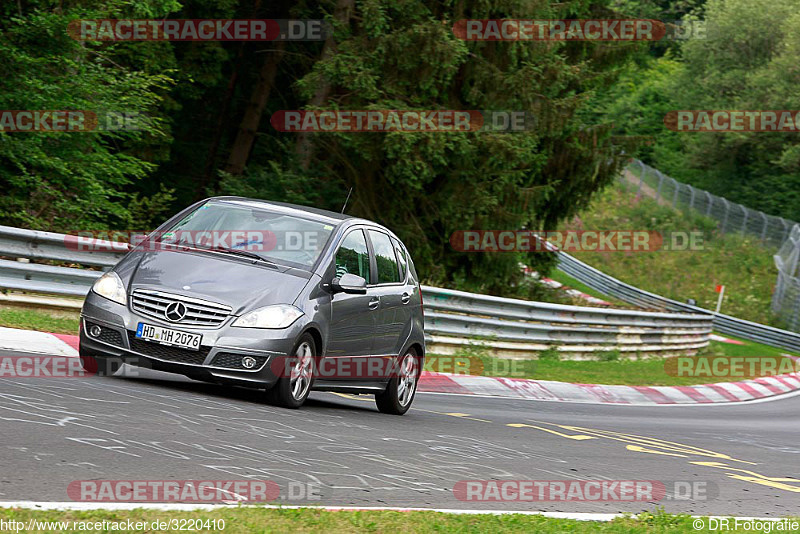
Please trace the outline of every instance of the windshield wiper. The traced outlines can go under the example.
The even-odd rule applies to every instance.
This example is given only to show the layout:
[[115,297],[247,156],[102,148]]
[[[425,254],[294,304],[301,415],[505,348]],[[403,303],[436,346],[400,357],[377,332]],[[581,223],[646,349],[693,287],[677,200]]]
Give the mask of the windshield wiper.
[[[219,246],[204,246],[197,243],[190,243],[180,239],[177,241],[172,243],[166,242],[165,244],[176,247],[201,251],[208,251],[224,253],[245,257],[265,263],[275,268],[279,268],[279,265],[253,252],[246,250]],[[158,242],[163,242],[159,236],[156,240]]]
[[259,261],[269,264],[275,267],[278,267],[278,265],[253,252],[247,250],[224,247],[220,246],[210,247],[209,246],[208,250],[216,251],[226,253],[237,255],[250,258]]

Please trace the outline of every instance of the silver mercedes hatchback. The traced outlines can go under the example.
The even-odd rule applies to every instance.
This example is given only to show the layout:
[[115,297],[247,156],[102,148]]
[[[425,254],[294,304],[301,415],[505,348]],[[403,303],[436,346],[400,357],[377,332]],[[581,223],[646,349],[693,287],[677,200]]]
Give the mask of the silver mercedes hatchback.
[[123,363],[186,375],[194,379],[266,389],[269,401],[292,409],[302,405],[312,390],[374,394],[380,412],[403,415],[413,402],[425,355],[422,302],[419,278],[405,245],[389,230],[375,222],[302,206],[236,197],[215,197],[199,202],[173,217],[135,246],[113,269],[99,278],[87,296],[81,313],[80,354],[85,370],[102,375],[112,375]]

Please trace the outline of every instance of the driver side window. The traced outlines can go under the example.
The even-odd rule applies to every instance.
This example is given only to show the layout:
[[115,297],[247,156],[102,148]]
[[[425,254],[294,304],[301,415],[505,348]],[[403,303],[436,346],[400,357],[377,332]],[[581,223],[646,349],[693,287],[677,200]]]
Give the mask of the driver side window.
[[354,274],[362,277],[366,280],[367,284],[371,284],[370,275],[370,264],[368,251],[365,237],[362,230],[353,230],[344,239],[339,247],[335,257],[335,269],[337,278],[347,273]]

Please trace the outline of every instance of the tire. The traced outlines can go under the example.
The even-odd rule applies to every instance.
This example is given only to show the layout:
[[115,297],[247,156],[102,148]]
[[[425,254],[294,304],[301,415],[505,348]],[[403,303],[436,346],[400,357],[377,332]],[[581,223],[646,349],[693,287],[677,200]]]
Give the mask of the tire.
[[390,380],[385,391],[375,395],[376,404],[380,412],[393,415],[403,415],[408,411],[413,401],[416,391],[421,370],[420,365],[420,359],[413,350],[409,350],[399,361],[398,370]]
[[95,355],[89,355],[84,353],[80,353],[80,361],[86,375],[109,376],[114,375],[121,366],[121,361],[117,358]]
[[266,396],[269,403],[285,407],[295,409],[303,405],[309,395],[315,378],[317,351],[313,337],[306,332],[298,339],[289,361],[291,371],[289,376],[281,376],[273,387],[266,391]]

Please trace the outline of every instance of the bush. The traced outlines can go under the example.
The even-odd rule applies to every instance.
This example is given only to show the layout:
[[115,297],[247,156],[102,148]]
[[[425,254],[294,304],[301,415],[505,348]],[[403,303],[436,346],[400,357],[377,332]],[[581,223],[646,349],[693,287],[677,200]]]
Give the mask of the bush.
[[551,347],[543,351],[539,352],[538,357],[539,360],[560,361],[561,358],[557,348],[555,347]]
[[618,361],[620,358],[620,354],[619,350],[613,349],[615,350],[610,350],[598,352],[595,356],[598,361],[609,362],[614,361]]

